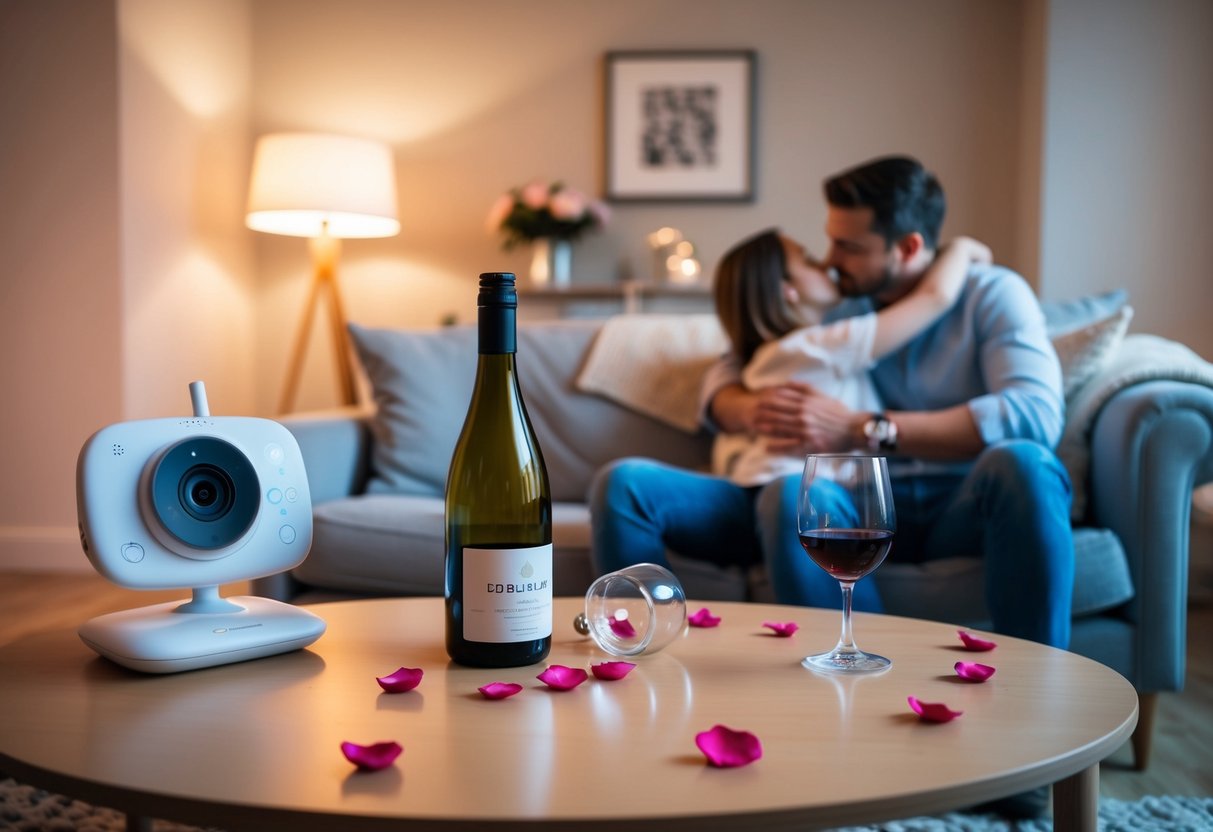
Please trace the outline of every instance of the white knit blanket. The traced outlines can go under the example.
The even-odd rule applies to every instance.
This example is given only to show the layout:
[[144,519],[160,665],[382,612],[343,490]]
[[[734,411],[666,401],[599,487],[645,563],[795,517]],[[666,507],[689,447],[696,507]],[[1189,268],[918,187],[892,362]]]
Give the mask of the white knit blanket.
[[1090,440],[1095,420],[1101,409],[1117,392],[1133,385],[1153,380],[1173,380],[1213,387],[1213,366],[1183,345],[1157,336],[1142,334],[1127,335],[1116,352],[1101,370],[1072,396],[1067,405],[1067,420],[1056,452],[1069,472],[1074,490],[1071,519],[1080,520],[1085,516],[1087,504],[1086,484],[1090,460]]
[[596,338],[576,383],[578,390],[599,394],[629,408],[687,432],[694,433],[699,429],[698,407],[700,383],[706,369],[728,349],[728,341],[716,317],[708,314],[692,315],[629,314],[612,317],[605,322]]

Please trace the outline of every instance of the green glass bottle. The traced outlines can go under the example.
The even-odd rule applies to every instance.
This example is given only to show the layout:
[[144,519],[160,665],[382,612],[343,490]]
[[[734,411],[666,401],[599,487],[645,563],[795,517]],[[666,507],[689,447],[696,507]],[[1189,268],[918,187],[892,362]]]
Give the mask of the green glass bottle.
[[478,303],[479,354],[473,395],[448,473],[445,507],[446,531],[445,601],[447,653],[458,664],[486,667],[524,666],[542,661],[550,652],[552,627],[552,539],[550,490],[543,458],[522,399],[516,369],[516,291],[513,273],[486,273],[480,275]]

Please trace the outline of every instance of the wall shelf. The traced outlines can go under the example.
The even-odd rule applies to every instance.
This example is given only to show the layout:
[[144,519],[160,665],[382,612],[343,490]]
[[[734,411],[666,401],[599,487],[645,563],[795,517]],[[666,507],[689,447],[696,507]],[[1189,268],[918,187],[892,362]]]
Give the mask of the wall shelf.
[[[632,280],[632,281],[571,283],[560,286],[549,285],[539,286],[521,284],[517,289],[525,307],[530,306],[532,311],[555,312],[555,317],[603,317],[613,314],[652,311],[695,313],[713,311],[711,287],[705,283],[682,285]],[[553,317],[540,314],[529,317]]]

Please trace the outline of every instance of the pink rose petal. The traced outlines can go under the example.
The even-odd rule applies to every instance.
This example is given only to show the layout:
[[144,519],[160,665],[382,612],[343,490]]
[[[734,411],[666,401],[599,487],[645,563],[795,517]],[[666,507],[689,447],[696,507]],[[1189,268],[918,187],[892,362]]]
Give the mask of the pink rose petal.
[[523,689],[522,685],[514,683],[494,682],[478,688],[479,692],[486,698],[492,700],[498,700],[507,698],[518,693]]
[[944,703],[925,703],[910,695],[907,700],[912,710],[920,716],[923,720],[938,723],[948,722],[963,714],[963,711],[952,711]]
[[984,682],[994,675],[997,670],[993,667],[988,665],[977,663],[959,661],[955,663],[954,668],[958,676],[969,681],[980,682]]
[[687,619],[689,625],[693,627],[706,628],[717,627],[720,623],[722,618],[714,616],[710,613],[709,609],[705,607],[699,610]]
[[400,693],[412,690],[420,684],[423,676],[423,670],[419,668],[409,668],[401,667],[393,673],[383,677],[376,677],[376,681],[384,691],[391,693]]
[[994,642],[980,639],[962,630],[958,630],[958,634],[964,645],[966,650],[977,652],[989,651],[993,649],[998,645]]
[[637,666],[633,663],[627,662],[603,662],[598,664],[592,665],[591,670],[593,674],[597,679],[605,681],[612,681],[624,678],[629,672]]
[[762,747],[758,738],[751,733],[744,731],[735,731],[719,724],[708,731],[697,733],[695,740],[696,744],[712,766],[724,768],[743,766],[762,758]]
[[341,750],[345,757],[361,771],[376,771],[386,768],[392,764],[402,752],[404,748],[394,741],[380,742],[365,746],[346,741],[341,743]]
[[611,618],[609,621],[609,626],[611,630],[617,637],[628,639],[636,638],[636,632],[632,624],[626,619],[622,619]]
[[799,630],[799,625],[794,622],[778,623],[780,622],[763,622],[762,626],[771,629],[776,636],[785,638],[790,637]]
[[560,665],[552,665],[536,677],[551,688],[563,691],[571,690],[587,680],[589,674],[582,668],[571,668]]

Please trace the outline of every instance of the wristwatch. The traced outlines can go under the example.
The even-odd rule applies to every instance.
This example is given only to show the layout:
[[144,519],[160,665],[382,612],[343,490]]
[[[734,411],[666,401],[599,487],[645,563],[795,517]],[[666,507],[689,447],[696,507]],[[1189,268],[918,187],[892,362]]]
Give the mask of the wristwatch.
[[863,426],[863,433],[867,440],[868,448],[873,452],[882,451],[890,452],[896,451],[898,444],[898,432],[897,425],[882,413],[873,413]]

